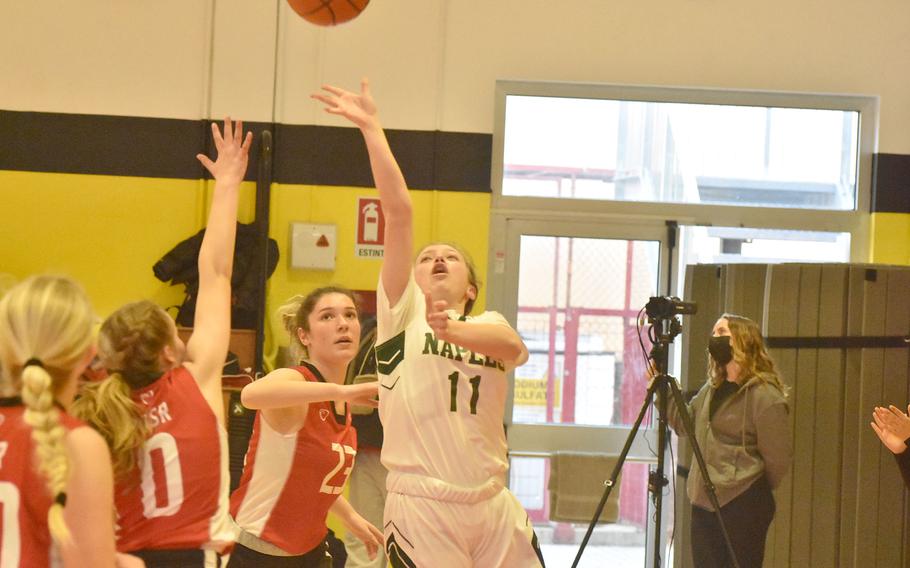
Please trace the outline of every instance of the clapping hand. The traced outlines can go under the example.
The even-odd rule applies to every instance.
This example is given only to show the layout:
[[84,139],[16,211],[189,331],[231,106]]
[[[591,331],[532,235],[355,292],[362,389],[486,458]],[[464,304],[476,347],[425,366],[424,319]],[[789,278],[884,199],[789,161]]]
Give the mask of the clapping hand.
[[[910,416],[891,404],[888,408],[876,407],[873,412],[873,421],[870,425],[887,448],[895,454],[903,453],[907,448],[906,441],[910,436]],[[907,410],[910,411],[910,405]]]

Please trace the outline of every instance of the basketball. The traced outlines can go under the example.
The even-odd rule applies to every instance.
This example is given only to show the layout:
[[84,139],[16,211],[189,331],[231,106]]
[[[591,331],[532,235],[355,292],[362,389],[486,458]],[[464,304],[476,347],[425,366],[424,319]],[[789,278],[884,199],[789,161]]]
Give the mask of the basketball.
[[368,5],[369,0],[288,0],[289,4],[296,13],[309,22],[323,26],[334,26],[351,20],[358,16]]

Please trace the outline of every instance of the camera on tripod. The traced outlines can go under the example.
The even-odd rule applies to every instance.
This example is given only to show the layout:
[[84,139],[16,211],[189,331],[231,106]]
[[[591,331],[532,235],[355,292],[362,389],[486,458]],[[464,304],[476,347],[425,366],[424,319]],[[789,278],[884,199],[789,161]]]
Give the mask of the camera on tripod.
[[[667,416],[667,404],[675,404],[677,413],[682,417],[686,435],[690,441],[700,471],[707,484],[708,495],[715,512],[722,536],[734,568],[740,568],[720,511],[720,506],[695,434],[695,429],[676,379],[668,374],[669,346],[682,329],[681,319],[676,316],[696,314],[697,303],[683,301],[676,297],[663,296],[650,298],[644,309],[651,325],[647,333],[652,345],[649,358],[649,373],[651,377],[644,401],[608,480],[604,482],[604,491],[571,568],[576,568],[599,519],[649,407],[654,402],[657,408],[658,422],[657,426],[658,448],[656,452],[657,463],[655,468],[649,468],[648,489],[653,496],[654,508],[653,534],[661,534],[663,488],[670,483],[665,474],[664,450],[669,444],[669,426]],[[654,538],[653,560],[655,568],[662,566],[663,542],[661,538]],[[645,350],[644,341],[640,346]],[[638,325],[643,325],[639,318]]]
[[697,304],[694,302],[686,302],[681,300],[677,297],[661,296],[663,297],[651,297],[645,307],[645,311],[651,320],[672,318],[678,315],[689,315],[697,313]]
[[651,297],[645,307],[645,311],[652,326],[650,336],[653,344],[665,345],[671,343],[682,330],[681,321],[675,316],[696,314],[697,310],[697,304],[693,302],[684,302],[677,297],[663,296]]

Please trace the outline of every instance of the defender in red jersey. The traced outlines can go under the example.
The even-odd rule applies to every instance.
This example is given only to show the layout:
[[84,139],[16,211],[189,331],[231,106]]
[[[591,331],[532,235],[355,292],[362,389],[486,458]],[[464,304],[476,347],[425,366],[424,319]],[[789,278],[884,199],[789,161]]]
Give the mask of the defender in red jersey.
[[88,387],[76,407],[78,414],[102,433],[112,450],[116,480],[117,548],[141,557],[149,567],[175,568],[219,566],[220,556],[233,542],[233,528],[228,514],[229,470],[221,384],[221,373],[230,337],[231,280],[236,228],[238,192],[245,173],[252,134],[243,135],[242,123],[225,119],[223,134],[214,123],[212,129],[218,157],[214,163],[203,155],[196,156],[216,179],[211,208],[198,259],[199,283],[193,333],[185,347],[172,320],[161,308],[147,300],[129,304],[116,311],[103,322],[99,342],[101,359],[111,374],[108,379]]
[[141,448],[140,467],[134,468],[118,479],[115,501],[118,515],[117,543],[122,551],[151,550],[198,549],[206,546],[218,551],[233,540],[233,529],[229,521],[226,496],[228,489],[226,433],[186,366],[168,371],[149,386],[132,390],[132,401],[143,409],[150,430],[149,436]]
[[260,410],[257,416],[240,485],[231,498],[231,512],[240,530],[230,562],[230,568],[317,567],[326,561],[326,517],[331,510],[341,519],[347,529],[365,543],[373,557],[381,545],[382,533],[353,510],[341,493],[352,468],[357,448],[356,433],[351,425],[350,404],[376,406],[377,384],[344,385],[345,369],[358,350],[360,326],[353,296],[350,291],[335,286],[315,290],[298,305],[293,301],[288,324],[298,348],[306,350],[306,360],[302,366],[277,370],[244,388],[241,395],[244,406]]
[[62,563],[67,567],[114,567],[115,555],[112,515],[113,507],[110,455],[102,437],[66,412],[76,393],[78,378],[94,355],[92,336],[94,313],[84,292],[75,282],[62,277],[39,276],[28,279],[11,289],[0,301],[0,445],[0,567],[42,568]]

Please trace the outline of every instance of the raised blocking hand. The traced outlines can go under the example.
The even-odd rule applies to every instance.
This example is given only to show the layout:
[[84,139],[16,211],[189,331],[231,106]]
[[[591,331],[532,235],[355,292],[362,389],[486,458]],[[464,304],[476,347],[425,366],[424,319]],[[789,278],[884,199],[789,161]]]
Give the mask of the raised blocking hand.
[[232,124],[230,117],[226,117],[224,121],[223,132],[219,130],[217,123],[213,122],[211,126],[215,145],[218,155],[214,162],[207,156],[203,154],[197,154],[197,158],[217,181],[232,184],[239,184],[244,178],[247,168],[249,151],[252,141],[252,132],[248,132],[244,138],[242,120]]

